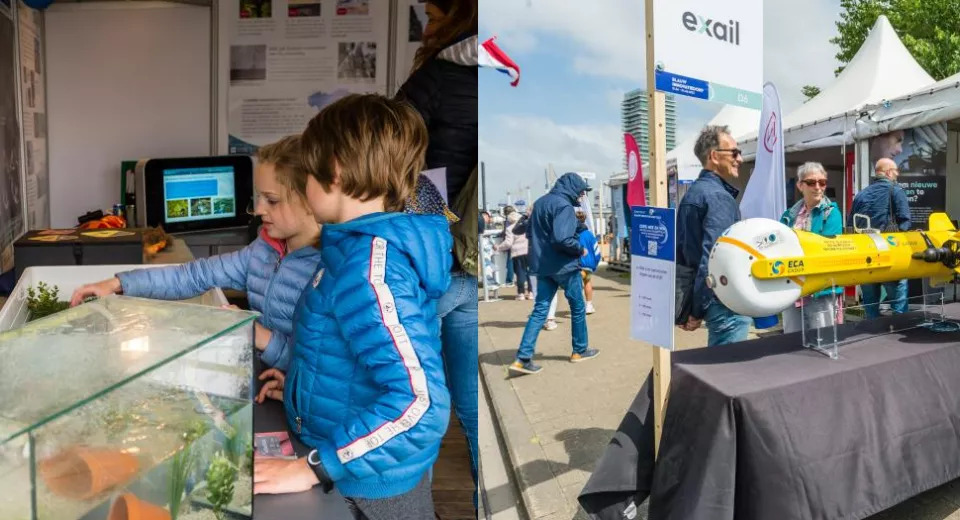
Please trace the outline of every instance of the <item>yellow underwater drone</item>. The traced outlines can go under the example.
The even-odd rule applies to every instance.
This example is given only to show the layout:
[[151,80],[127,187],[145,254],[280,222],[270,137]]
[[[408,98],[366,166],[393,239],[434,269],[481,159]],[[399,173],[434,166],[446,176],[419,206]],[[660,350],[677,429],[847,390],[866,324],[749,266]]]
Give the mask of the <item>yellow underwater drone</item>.
[[833,286],[837,287],[893,281],[910,278],[930,278],[932,284],[941,284],[953,280],[960,271],[960,235],[946,213],[935,213],[929,217],[929,230],[888,233],[874,231],[826,237],[803,231],[794,230],[777,221],[760,218],[748,219],[734,224],[719,237],[710,254],[706,284],[712,288],[722,303],[738,314],[754,317],[770,316],[787,308],[800,298]]

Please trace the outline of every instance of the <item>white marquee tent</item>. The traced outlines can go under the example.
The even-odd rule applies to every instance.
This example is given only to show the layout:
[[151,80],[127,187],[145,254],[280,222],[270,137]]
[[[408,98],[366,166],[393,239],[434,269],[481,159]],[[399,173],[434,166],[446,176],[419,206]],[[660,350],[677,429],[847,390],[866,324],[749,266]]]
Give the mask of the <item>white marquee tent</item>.
[[[887,18],[881,15],[874,24],[860,49],[836,80],[819,94],[784,117],[784,139],[787,152],[853,143],[855,124],[862,111],[870,106],[920,90],[933,84],[934,80],[914,59],[899,38]],[[749,159],[755,154],[757,130],[737,138]]]

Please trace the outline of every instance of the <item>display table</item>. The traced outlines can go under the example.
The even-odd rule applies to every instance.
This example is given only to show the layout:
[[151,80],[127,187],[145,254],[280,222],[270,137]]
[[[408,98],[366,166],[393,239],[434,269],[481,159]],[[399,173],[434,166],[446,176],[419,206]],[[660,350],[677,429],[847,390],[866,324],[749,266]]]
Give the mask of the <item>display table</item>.
[[[904,315],[842,326],[857,341],[840,347],[838,361],[800,347],[799,333],[773,336],[737,344],[675,353],[659,457],[654,464],[652,386],[649,375],[580,496],[581,505],[596,518],[619,518],[649,496],[649,519],[717,520],[860,519],[880,511],[928,489],[960,477],[960,332],[936,332],[922,328],[879,336],[870,336],[903,322]],[[960,317],[960,303],[946,306],[948,316]]]
[[[299,493],[275,495],[254,495],[254,517],[258,520],[353,520],[342,497],[335,489],[327,495],[317,486],[310,491]],[[264,404],[254,404],[254,429],[257,433],[280,431],[288,431],[282,403],[268,399]],[[296,455],[304,456],[310,451],[291,434]]]

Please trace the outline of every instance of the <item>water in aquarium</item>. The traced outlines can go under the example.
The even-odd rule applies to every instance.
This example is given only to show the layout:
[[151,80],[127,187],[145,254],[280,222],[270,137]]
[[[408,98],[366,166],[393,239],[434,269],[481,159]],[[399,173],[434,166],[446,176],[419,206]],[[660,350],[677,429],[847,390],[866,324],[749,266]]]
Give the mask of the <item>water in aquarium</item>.
[[0,354],[8,361],[0,365],[0,507],[0,519],[8,520],[238,519],[251,517],[252,487],[252,314],[197,306],[110,297],[111,302],[83,305],[0,336]]

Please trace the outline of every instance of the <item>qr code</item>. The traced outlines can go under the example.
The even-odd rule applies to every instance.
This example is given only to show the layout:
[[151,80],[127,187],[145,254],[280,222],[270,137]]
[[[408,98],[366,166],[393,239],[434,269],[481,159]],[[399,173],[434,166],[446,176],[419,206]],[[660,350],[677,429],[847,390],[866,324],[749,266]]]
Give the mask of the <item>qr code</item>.
[[657,241],[653,240],[648,240],[648,255],[651,256],[656,256],[658,253],[658,245]]

